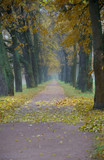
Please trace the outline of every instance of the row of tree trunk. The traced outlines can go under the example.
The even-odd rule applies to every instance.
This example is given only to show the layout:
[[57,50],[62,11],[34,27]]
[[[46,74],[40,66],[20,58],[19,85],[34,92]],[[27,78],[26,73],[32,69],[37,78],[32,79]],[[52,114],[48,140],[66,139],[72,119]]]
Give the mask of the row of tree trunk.
[[[104,109],[104,41],[100,16],[100,8],[98,0],[89,0],[89,9],[91,20],[93,37],[92,38],[92,42],[94,51],[93,58],[94,56],[94,61],[93,65],[95,78],[95,90],[94,107],[92,108],[97,109]],[[67,64],[67,55],[65,52],[64,61],[64,66],[62,66],[61,70],[60,79],[66,82],[70,82],[74,87],[78,88],[83,92],[88,91],[92,91],[92,79],[91,74],[88,73],[91,71],[92,65],[92,54],[87,55],[83,50],[83,49],[82,45],[80,48],[80,52],[78,53],[79,57],[79,61],[77,65],[77,60],[76,55],[74,56],[73,61],[73,65],[69,66]],[[79,67],[78,76],[77,75],[76,69],[77,71]],[[90,49],[90,54],[91,52],[91,47]],[[65,74],[62,73],[65,72]]]
[[[24,30],[20,32],[16,31],[18,30],[14,28],[14,23],[7,27],[7,31],[8,31],[12,40],[12,45],[9,45],[5,43],[4,42],[2,34],[1,23],[0,21],[0,96],[14,95],[14,80],[15,82],[15,88],[16,92],[22,92],[22,70],[24,70],[25,77],[26,83],[27,88],[31,88],[39,86],[37,85],[48,79],[48,73],[46,65],[41,67],[40,59],[39,58],[39,54],[41,54],[42,50],[39,48],[41,48],[41,44],[39,41],[39,36],[40,36],[38,32],[34,33],[29,29]],[[25,19],[24,17],[25,17],[23,8],[21,8],[21,14],[24,15],[23,18],[19,20],[19,23],[21,28],[25,26],[26,24],[27,28],[29,25]],[[11,9],[10,8],[9,14],[13,14]],[[18,47],[20,43],[21,45],[22,46]],[[11,58],[11,63],[10,61]],[[22,24],[21,22],[22,20]]]
[[92,64],[92,57],[91,59],[92,54],[87,54],[83,51],[83,47],[80,47],[80,50],[78,54],[75,45],[74,47],[74,55],[72,60],[72,64],[68,64],[68,52],[67,54],[64,49],[64,64],[63,66],[62,64],[60,76],[60,80],[65,81],[65,83],[69,83],[74,87],[79,89],[83,92],[90,91],[92,91],[93,84],[93,80],[91,75],[89,74],[91,70]]

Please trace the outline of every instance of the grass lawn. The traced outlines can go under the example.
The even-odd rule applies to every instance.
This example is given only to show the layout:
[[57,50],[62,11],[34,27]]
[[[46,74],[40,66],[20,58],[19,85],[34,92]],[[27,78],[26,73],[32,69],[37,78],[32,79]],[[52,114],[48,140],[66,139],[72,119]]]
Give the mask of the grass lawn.
[[59,83],[64,89],[65,95],[68,97],[75,97],[80,96],[87,97],[91,98],[94,97],[94,91],[92,92],[84,92],[86,93],[83,92],[82,94],[81,90],[76,89],[68,83],[65,83],[61,81],[59,81]]

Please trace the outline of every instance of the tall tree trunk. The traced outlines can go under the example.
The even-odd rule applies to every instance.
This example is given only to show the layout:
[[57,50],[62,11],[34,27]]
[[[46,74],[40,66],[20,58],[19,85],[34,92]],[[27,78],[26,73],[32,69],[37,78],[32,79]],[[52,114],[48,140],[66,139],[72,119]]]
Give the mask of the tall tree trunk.
[[[4,76],[5,71],[1,68],[1,62],[0,65],[0,96],[8,96],[8,87],[5,75]],[[1,60],[1,55],[0,58]]]
[[23,44],[24,44],[24,47],[22,47],[24,61],[25,75],[27,88],[31,88],[35,87],[35,85],[33,73],[32,66],[31,57],[29,44],[28,39],[29,41],[27,34],[27,32],[22,32],[18,34],[19,41]]
[[38,82],[40,85],[43,81],[44,83],[44,69],[42,63],[43,65],[43,60],[41,59],[39,59],[38,70]]
[[61,81],[65,81],[65,65],[63,64],[62,63],[61,68],[60,79]]
[[13,96],[14,96],[14,78],[12,70],[10,65],[8,61],[8,57],[6,53],[5,57],[6,56],[5,60],[6,58],[6,61],[5,68],[7,76],[8,88],[8,95]]
[[93,79],[91,75],[92,74],[89,74],[91,72],[92,68],[92,42],[90,48],[91,46],[91,53],[89,55],[88,66],[88,83],[87,81],[88,85],[87,83],[88,89],[88,91],[93,92]]
[[[35,83],[35,87],[39,86],[38,85],[38,67],[39,53],[39,46],[38,33],[36,32],[35,34],[30,32],[29,28],[26,32],[27,34],[29,47],[30,49],[31,60],[33,73]],[[32,35],[33,37],[33,42],[32,39]],[[28,21],[27,24],[28,26]]]
[[39,79],[38,74],[38,69],[39,55],[39,46],[38,33],[35,33],[34,36],[34,46],[33,44],[34,50],[32,54],[32,65],[34,77],[36,87],[38,84],[38,77]]
[[21,68],[19,57],[18,52],[19,51],[15,51],[13,57],[14,70],[15,80],[15,88],[16,92],[22,92],[22,81]]
[[[29,41],[31,48],[30,46],[31,53],[31,57],[32,67],[35,84],[35,87],[37,87],[39,82],[39,72],[38,74],[39,69],[38,66],[39,68],[38,62],[39,64],[39,50],[40,52],[39,45],[39,33],[37,32],[34,33],[32,30],[32,33],[29,29],[28,31],[29,37]],[[34,27],[34,21],[31,21],[32,29],[34,30],[35,25]],[[34,17],[34,13],[32,11],[30,14],[31,17]],[[27,21],[27,25],[30,25],[28,23]],[[40,15],[38,15],[39,17],[40,19]]]
[[43,73],[43,69],[41,65],[39,65],[38,70],[39,75],[38,78],[38,83],[41,84],[44,80]]
[[87,54],[83,51],[83,47],[81,45],[79,55],[79,72],[77,85],[78,89],[79,89],[83,92],[89,91],[88,81],[89,75],[88,76],[89,70],[88,68],[89,64],[89,55]]
[[[27,29],[26,31],[22,31],[18,33],[18,37],[19,41],[23,44],[22,50],[23,52],[24,64],[25,72],[25,76],[27,88],[31,88],[35,87],[35,83],[33,74],[32,65],[31,58],[31,54],[30,52],[31,48],[29,40],[30,40],[29,36],[28,32],[29,34],[29,30]],[[20,11],[21,13],[21,15],[23,15],[21,19],[19,19],[19,24],[20,26],[18,27],[23,27],[27,25],[27,22],[25,18],[26,15],[25,14],[23,6],[22,6]]]
[[[3,58],[4,56],[2,55],[6,54],[2,52],[5,51],[3,49],[4,45],[3,44],[2,33],[0,32],[0,96],[7,96],[8,94],[8,90],[7,77],[3,63],[4,59]],[[0,27],[0,31],[1,31],[1,25]]]
[[68,83],[69,81],[69,73],[68,75],[69,72],[68,59],[67,55],[68,57],[68,53],[65,52],[65,50],[63,50],[65,58],[65,83]]
[[24,56],[25,64],[24,62],[25,74],[26,82],[27,88],[31,88],[35,87],[34,77],[33,76],[32,65],[30,60],[30,56],[27,52],[27,47],[26,45],[23,49]]
[[0,88],[1,92],[0,95],[5,96],[9,94],[10,96],[14,95],[14,79],[11,67],[9,63],[7,53],[4,45],[1,29],[1,21],[0,23],[0,80],[1,78],[0,84]]
[[76,46],[74,46],[74,57],[72,63],[73,63],[71,67],[70,76],[70,83],[74,86],[72,87],[76,87],[76,73],[77,61],[77,57]]
[[11,34],[13,43],[13,52],[12,50],[13,54],[13,63],[14,69],[15,83],[15,88],[16,92],[22,92],[22,82],[21,67],[20,60],[18,50],[16,48],[18,45],[17,38],[17,34],[15,30],[12,30]]
[[93,39],[94,56],[94,64],[95,80],[95,92],[94,107],[92,108],[97,109],[104,109],[104,49],[103,40],[102,29],[100,17],[100,12],[99,7],[98,0],[89,0],[89,8],[91,20],[92,25]]
[[44,82],[48,81],[48,67],[46,66],[44,66]]

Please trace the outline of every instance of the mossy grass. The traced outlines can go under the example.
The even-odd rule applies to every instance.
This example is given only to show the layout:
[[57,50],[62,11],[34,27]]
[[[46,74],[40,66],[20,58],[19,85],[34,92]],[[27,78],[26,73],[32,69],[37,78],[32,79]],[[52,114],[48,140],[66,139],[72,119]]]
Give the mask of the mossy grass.
[[66,96],[69,97],[78,97],[76,96],[80,97],[78,96],[90,97],[94,97],[94,91],[90,92],[80,92],[82,91],[75,88],[71,85],[69,84],[71,83],[67,83],[60,81],[58,81],[59,83],[63,88]]

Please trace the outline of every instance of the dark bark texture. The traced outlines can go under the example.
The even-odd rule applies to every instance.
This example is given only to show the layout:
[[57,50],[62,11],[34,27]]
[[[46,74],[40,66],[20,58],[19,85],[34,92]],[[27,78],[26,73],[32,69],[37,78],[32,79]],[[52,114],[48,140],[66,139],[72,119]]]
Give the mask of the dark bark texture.
[[89,61],[89,55],[87,54],[83,51],[83,47],[80,47],[79,58],[79,72],[77,85],[78,89],[79,89],[83,92],[90,91],[90,89],[89,80],[90,80],[89,76],[88,72],[89,74],[89,64],[90,66]]
[[74,57],[72,63],[73,63],[71,67],[70,81],[70,83],[74,86],[72,87],[76,87],[76,74],[77,60],[77,56],[76,47],[74,45]]
[[65,52],[65,50],[63,50],[65,58],[65,81],[64,79],[65,83],[68,83],[69,81],[69,71],[68,58],[68,53]]
[[0,69],[0,96],[8,96],[8,87],[5,76],[4,76],[1,66]]
[[99,7],[98,0],[89,0],[89,8],[91,20],[92,25],[93,39],[94,55],[94,65],[95,81],[95,92],[94,107],[92,108],[97,109],[104,109],[104,49],[103,38],[101,22],[100,17],[100,12]]
[[20,60],[18,50],[16,48],[18,45],[17,38],[17,34],[15,30],[12,30],[11,34],[13,43],[13,52],[12,50],[13,58],[13,65],[14,69],[15,83],[15,88],[16,92],[22,92],[22,82],[21,67]]
[[29,44],[28,39],[29,41],[27,34],[27,32],[22,32],[18,34],[19,41],[25,45],[22,47],[24,61],[25,75],[27,88],[31,88],[35,87],[35,85],[33,73],[32,66],[31,57]]
[[39,69],[38,71],[39,67],[38,69],[39,55],[39,46],[38,33],[35,33],[34,35],[34,39],[33,52],[31,52],[32,56],[31,55],[32,59],[32,66],[35,83],[35,86],[39,85],[38,84],[39,78],[38,80],[39,76],[38,78],[38,73]]
[[[9,63],[7,54],[3,40],[1,29],[1,22],[0,24],[0,80],[1,78],[0,85],[0,91],[1,89],[0,95],[3,96],[9,95],[12,96],[14,95],[14,79],[11,67]],[[4,86],[4,90],[3,88]]]

